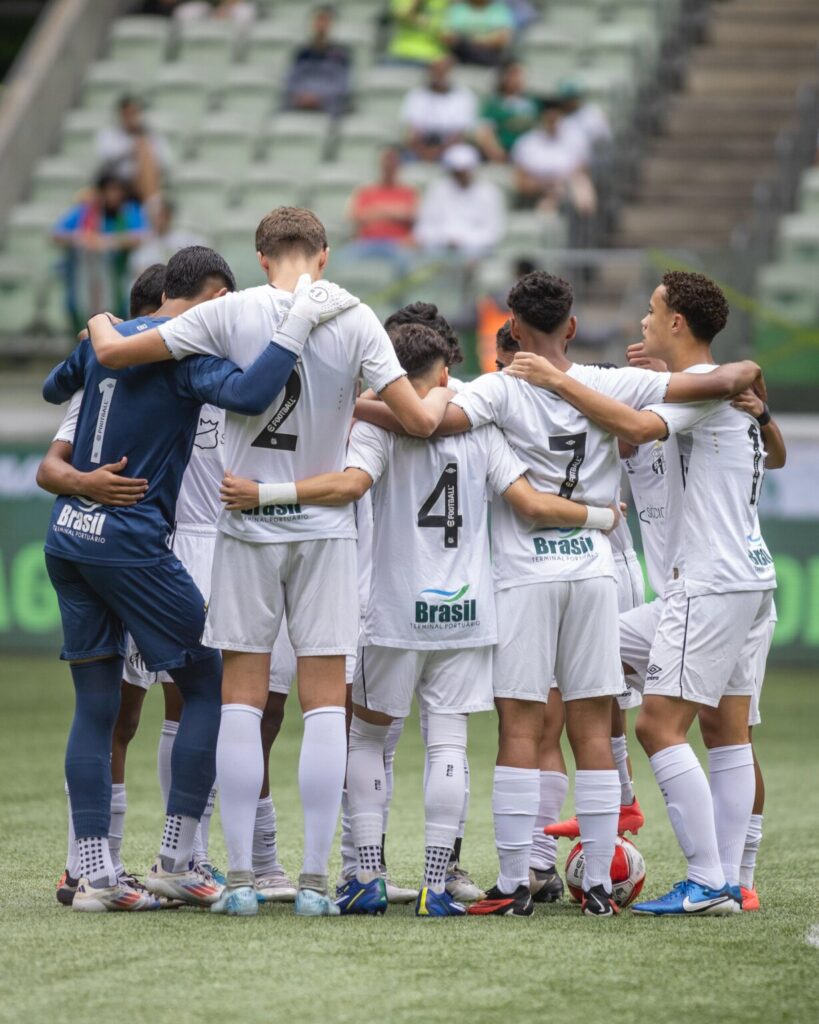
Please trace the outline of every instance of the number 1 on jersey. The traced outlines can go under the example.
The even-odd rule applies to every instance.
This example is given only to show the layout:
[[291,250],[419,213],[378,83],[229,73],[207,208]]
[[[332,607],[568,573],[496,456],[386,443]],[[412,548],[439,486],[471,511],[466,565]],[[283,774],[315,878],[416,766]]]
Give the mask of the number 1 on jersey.
[[93,444],[90,459],[91,463],[100,464],[102,460],[102,448],[105,431],[115,388],[117,384],[117,379],[111,378],[105,378],[99,384],[99,390],[102,397],[93,438]]
[[[444,548],[457,548],[459,541],[459,530],[463,525],[463,518],[459,511],[458,480],[458,465],[454,461],[447,464],[432,491],[420,508],[417,515],[417,525],[421,528],[433,528],[444,529]],[[442,496],[444,505],[443,514],[432,514],[432,510]]]

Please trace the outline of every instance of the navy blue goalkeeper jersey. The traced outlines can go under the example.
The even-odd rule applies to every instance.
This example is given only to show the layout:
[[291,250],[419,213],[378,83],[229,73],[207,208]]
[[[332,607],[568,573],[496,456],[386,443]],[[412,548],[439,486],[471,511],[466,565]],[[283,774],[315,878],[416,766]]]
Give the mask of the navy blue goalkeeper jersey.
[[[81,342],[70,357],[52,371],[42,391],[49,402],[63,402],[81,387],[84,391],[73,445],[72,466],[86,473],[127,456],[127,476],[148,479],[148,492],[135,506],[113,508],[79,497],[59,497],[55,503],[45,545],[47,553],[77,562],[152,565],[167,556],[179,490],[195,438],[201,405],[207,403],[250,414],[259,414],[273,401],[295,364],[295,357],[272,342],[266,355],[243,372],[232,361],[206,355],[115,370],[104,367],[97,360],[90,340]],[[167,317],[143,317],[117,325],[119,333],[129,335],[160,325]]]

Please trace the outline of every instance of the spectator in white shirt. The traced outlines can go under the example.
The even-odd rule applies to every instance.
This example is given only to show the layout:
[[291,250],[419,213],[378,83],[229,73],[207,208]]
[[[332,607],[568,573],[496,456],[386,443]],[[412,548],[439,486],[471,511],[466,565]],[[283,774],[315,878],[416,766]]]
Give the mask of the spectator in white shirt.
[[590,155],[590,148],[587,139],[579,129],[567,123],[559,101],[546,99],[543,103],[541,117],[538,126],[521,136],[514,145],[510,155],[511,161],[515,167],[517,200],[520,206],[554,210],[564,201],[570,202],[580,214],[591,214],[596,206],[596,196],[593,184],[586,168]]
[[446,150],[442,159],[446,174],[430,184],[422,200],[415,231],[417,242],[424,249],[432,252],[455,251],[470,259],[480,257],[496,246],[506,232],[504,195],[494,182],[480,180],[476,175],[481,160],[477,149],[469,144],[459,143]]
[[586,100],[582,88],[572,82],[566,82],[559,87],[558,94],[565,117],[563,124],[577,130],[584,136],[591,151],[598,144],[610,142],[612,138],[612,130],[607,115],[600,105]]
[[160,190],[163,175],[170,169],[171,155],[165,139],[150,130],[145,121],[142,101],[135,96],[124,95],[117,102],[118,123],[99,132],[96,141],[96,153],[98,165],[119,179],[129,183],[134,194],[139,200],[144,201]]
[[472,90],[465,87],[453,85],[451,81],[452,60],[445,58],[430,64],[427,84],[410,90],[405,98],[400,118],[407,131],[407,149],[420,160],[437,161],[446,148],[464,139],[475,127],[478,119],[478,101]]

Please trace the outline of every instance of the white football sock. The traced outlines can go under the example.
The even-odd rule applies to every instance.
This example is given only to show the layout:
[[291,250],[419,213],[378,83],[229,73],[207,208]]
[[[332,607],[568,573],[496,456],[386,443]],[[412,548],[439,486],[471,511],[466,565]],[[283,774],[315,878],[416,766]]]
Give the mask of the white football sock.
[[634,802],[635,796],[628,766],[628,753],[626,735],[611,737],[611,748],[618,774],[621,788],[620,804],[624,806],[630,805]]
[[710,785],[713,801],[715,826],[720,857],[727,884],[734,886],[739,884],[740,866],[746,841],[751,813],[755,796],[755,777],[751,743],[713,748],[708,752]]
[[189,865],[193,858],[193,846],[198,820],[192,817],[175,814],[166,816],[162,842],[160,848],[160,860],[163,867],[166,871],[180,872],[188,870]]
[[[298,770],[299,786],[304,818],[304,857],[300,880],[309,888],[322,884],[326,888],[329,857],[339,817],[347,757],[346,714],[344,707],[326,706],[304,713],[304,728]],[[379,821],[379,851],[381,833]]]
[[[467,717],[461,714],[440,714],[428,712],[427,752],[429,768],[424,794],[425,814],[425,883],[436,892],[443,893],[449,854],[453,847],[464,806]],[[440,853],[446,849],[447,855],[443,870],[439,870]]]
[[78,879],[80,876],[80,864],[79,849],[74,830],[72,809],[71,804],[67,781],[65,783],[65,789],[67,804],[67,816],[68,820],[67,831],[67,847],[66,870],[69,876],[73,879]]
[[539,771],[539,805],[532,837],[532,850],[530,860],[530,867],[540,870],[549,870],[555,866],[557,851],[557,839],[544,834],[545,827],[558,821],[560,812],[568,791],[569,780],[565,773],[550,771]]
[[424,790],[426,786],[429,768],[429,763],[427,750],[428,728],[428,713],[424,707],[419,708],[419,727],[425,751],[425,756],[423,782]]
[[497,884],[502,893],[512,894],[519,885],[529,885],[529,867],[533,828],[538,809],[540,794],[540,773],[538,769],[524,769],[497,765],[494,770],[492,804],[496,845],[498,852],[500,868]]
[[108,841],[107,837],[83,837],[77,839],[80,866],[79,871],[80,876],[87,878],[93,888],[103,888],[115,885],[117,877],[110,854]]
[[213,786],[209,794],[206,806],[197,828],[194,840],[193,858],[196,864],[209,863],[209,833],[211,821],[215,806],[217,787]]
[[[349,752],[347,768],[347,787],[349,810],[353,841],[357,851],[358,879],[363,883],[370,882],[380,871],[380,853],[384,805],[386,801],[386,783],[384,767],[384,747],[389,727],[371,724],[360,719],[353,713],[349,738]],[[378,849],[377,864],[373,867],[373,847]]]
[[388,822],[394,787],[394,763],[396,748],[403,730],[404,720],[399,718],[393,720],[388,729],[387,738],[384,750],[384,754],[386,789],[387,796],[382,825],[382,836],[387,834]]
[[224,704],[221,710],[221,720],[216,752],[217,777],[219,781],[221,818],[227,850],[229,873],[239,873],[237,880],[246,885],[245,878],[252,875],[252,844],[257,802],[262,783],[264,766],[260,726],[263,711],[252,706],[241,704]]
[[671,825],[688,864],[688,879],[709,888],[720,889],[725,885],[724,871],[721,865],[715,827],[712,795],[704,772],[691,746],[686,743],[665,748],[650,757],[650,764],[665,800]]
[[157,770],[162,799],[163,810],[167,809],[171,783],[171,759],[173,744],[178,730],[179,722],[164,719],[161,729],[157,753]]
[[464,797],[457,833],[458,838],[463,839],[465,832],[465,827],[468,813],[470,794],[470,772],[468,758],[465,753],[464,760]]
[[111,808],[108,841],[112,861],[117,877],[125,873],[121,859],[121,848],[124,836],[124,824],[127,807],[127,800],[125,784],[112,784]]
[[348,880],[356,874],[358,863],[355,845],[353,840],[350,816],[348,791],[345,786],[342,797],[342,820],[340,849],[342,860],[341,876]]
[[620,782],[616,770],[577,770],[575,777],[575,804],[584,856],[583,890],[587,891],[601,883],[608,894],[612,891],[610,874],[619,818],[620,794]]
[[272,797],[268,796],[259,799],[257,805],[253,841],[253,869],[257,878],[262,878],[281,871],[282,867],[278,860],[277,849],[277,828],[275,808],[272,801]]
[[758,851],[762,840],[763,814],[751,814],[740,866],[740,885],[747,889],[752,889],[754,885],[755,868]]

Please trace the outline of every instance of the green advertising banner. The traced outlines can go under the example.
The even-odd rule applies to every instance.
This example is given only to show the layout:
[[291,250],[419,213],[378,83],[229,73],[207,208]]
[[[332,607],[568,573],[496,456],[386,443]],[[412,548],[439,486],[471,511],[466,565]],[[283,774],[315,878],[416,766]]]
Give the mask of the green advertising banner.
[[[57,655],[61,641],[59,610],[44,566],[43,545],[52,505],[52,499],[38,490],[34,479],[42,447],[19,446],[13,449],[0,450],[0,652],[43,651]],[[762,524],[763,533],[775,560],[778,582],[776,601],[779,619],[770,660],[775,663],[819,666],[819,520],[766,518]],[[639,544],[639,529],[632,531]]]

